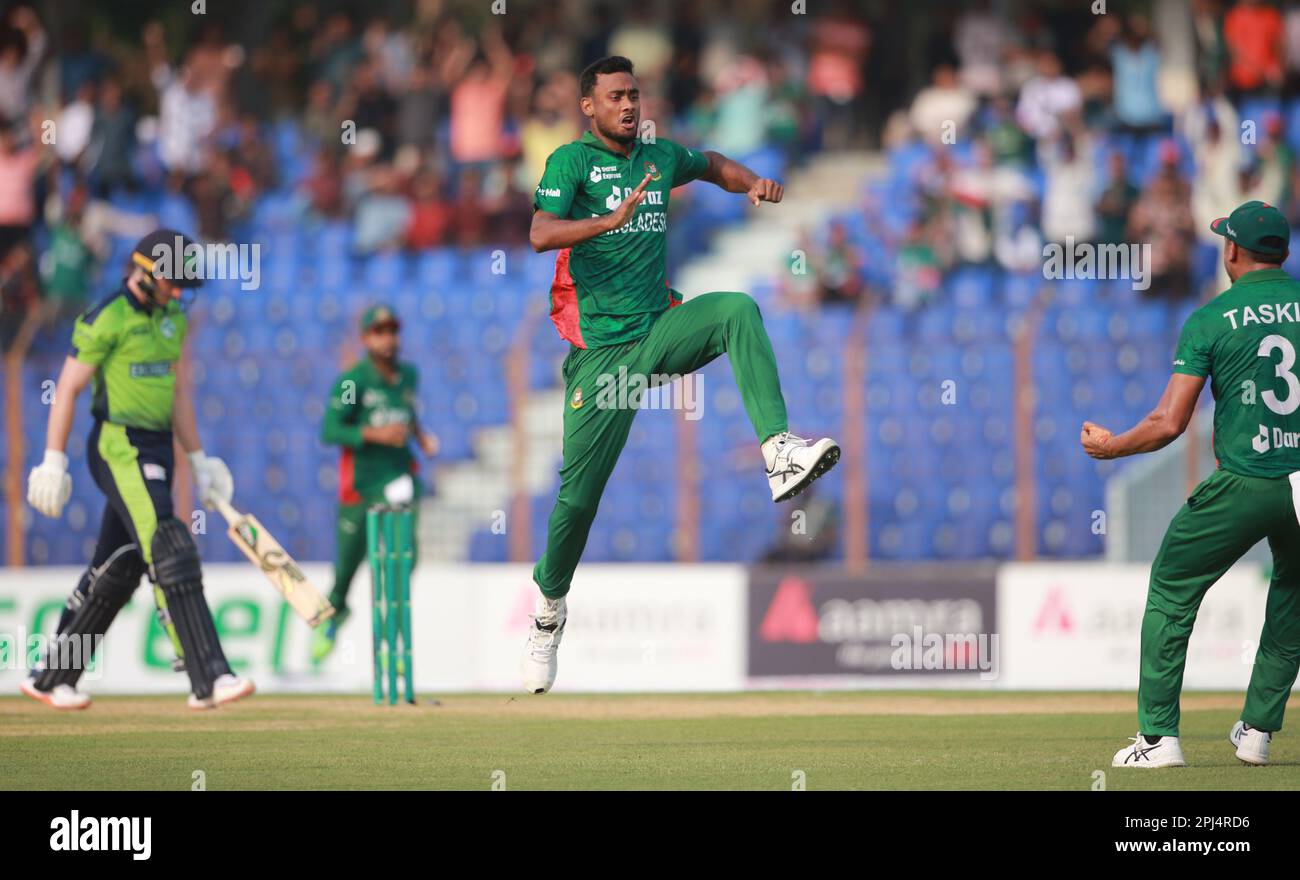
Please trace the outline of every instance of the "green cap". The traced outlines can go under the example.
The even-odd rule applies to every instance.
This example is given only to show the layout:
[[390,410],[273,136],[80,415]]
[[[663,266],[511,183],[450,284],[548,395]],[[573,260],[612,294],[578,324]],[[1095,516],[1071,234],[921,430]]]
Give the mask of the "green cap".
[[360,331],[364,333],[378,326],[389,325],[400,329],[400,322],[395,313],[388,305],[378,304],[370,307],[363,313],[360,322]]
[[1276,208],[1262,201],[1253,200],[1240,205],[1227,217],[1215,219],[1210,225],[1211,230],[1247,249],[1269,257],[1285,258],[1289,251],[1290,228],[1286,218]]

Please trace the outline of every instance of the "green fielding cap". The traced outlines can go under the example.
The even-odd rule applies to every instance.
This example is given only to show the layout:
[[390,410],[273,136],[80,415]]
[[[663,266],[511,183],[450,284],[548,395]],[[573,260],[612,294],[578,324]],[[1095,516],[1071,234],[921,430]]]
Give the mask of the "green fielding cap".
[[1214,220],[1210,225],[1211,230],[1243,247],[1266,256],[1285,258],[1289,251],[1290,228],[1286,218],[1276,208],[1262,201],[1254,200],[1240,205],[1229,216]]
[[363,333],[375,327],[385,325],[392,325],[396,328],[400,328],[400,321],[393,310],[387,305],[380,304],[369,307],[362,315],[359,328]]

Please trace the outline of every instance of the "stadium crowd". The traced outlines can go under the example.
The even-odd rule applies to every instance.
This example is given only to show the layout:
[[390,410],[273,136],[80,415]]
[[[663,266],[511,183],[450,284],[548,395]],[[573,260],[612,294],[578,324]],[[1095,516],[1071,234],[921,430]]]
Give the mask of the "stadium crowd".
[[776,145],[789,166],[822,149],[881,145],[902,160],[904,210],[868,201],[863,209],[885,226],[881,253],[838,222],[808,232],[813,281],[790,280],[785,293],[793,303],[849,302],[876,295],[911,309],[940,295],[945,272],[964,264],[990,264],[1015,272],[1039,268],[1048,242],[1151,242],[1154,294],[1198,295],[1217,265],[1207,221],[1248,196],[1279,204],[1300,220],[1290,107],[1300,81],[1300,2],[1196,0],[1190,7],[1197,96],[1170,106],[1160,79],[1166,52],[1145,15],[980,2],[939,9],[914,54],[915,39],[889,39],[888,11],[857,12],[848,2],[792,23],[787,9],[744,4],[715,12],[687,3],[619,9],[599,2],[576,30],[560,4],[542,4],[524,16],[494,16],[453,5],[420,4],[406,21],[327,3],[292,3],[253,42],[213,19],[186,33],[149,19],[135,39],[116,39],[92,17],[64,24],[55,40],[31,7],[10,7],[0,33],[0,343],[11,337],[15,320],[39,302],[56,321],[83,305],[112,236],[133,236],[153,218],[123,194],[153,193],[186,200],[204,239],[228,239],[267,193],[288,194],[297,216],[352,222],[354,253],[525,242],[532,190],[549,152],[581,132],[575,72],[585,60],[610,52],[635,58],[645,95],[644,118],[683,139],[739,156]]
[[634,57],[645,94],[644,117],[657,126],[669,119],[675,136],[741,155],[775,143],[793,160],[826,141],[840,146],[861,141],[862,62],[870,42],[867,25],[839,12],[817,17],[796,45],[787,44],[776,21],[751,17],[706,29],[699,4],[680,4],[672,16],[597,5],[586,29],[576,31],[557,4],[543,4],[526,15],[497,17],[455,5],[398,22],[360,7],[293,3],[251,44],[214,20],[183,34],[150,19],[132,41],[78,19],[64,26],[55,41],[33,9],[19,5],[4,15],[0,37],[0,263],[6,343],[16,318],[42,299],[60,317],[84,302],[107,236],[129,236],[151,220],[128,196],[141,193],[183,198],[192,206],[201,238],[227,240],[268,192],[290,193],[302,218],[350,219],[357,256],[394,248],[525,244],[532,190],[551,150],[581,134],[576,72],[592,57],[611,52]]
[[1045,244],[1150,244],[1150,296],[1195,299],[1227,286],[1218,266],[1219,241],[1208,225],[1233,206],[1252,197],[1281,206],[1293,221],[1300,220],[1295,147],[1300,138],[1295,111],[1300,75],[1300,4],[1288,3],[1285,10],[1259,0],[1230,3],[1201,0],[1190,4],[1184,45],[1195,57],[1178,78],[1171,75],[1169,48],[1156,38],[1150,18],[1140,12],[1083,16],[1073,40],[1063,43],[1042,39],[1043,21],[1031,13],[1014,19],[995,14],[987,3],[948,21],[930,62],[931,80],[886,126],[884,141],[906,181],[893,195],[908,202],[908,224],[894,235],[895,264],[889,278],[894,303],[910,308],[939,296],[945,273],[960,265],[993,265],[1011,273],[1042,270]]

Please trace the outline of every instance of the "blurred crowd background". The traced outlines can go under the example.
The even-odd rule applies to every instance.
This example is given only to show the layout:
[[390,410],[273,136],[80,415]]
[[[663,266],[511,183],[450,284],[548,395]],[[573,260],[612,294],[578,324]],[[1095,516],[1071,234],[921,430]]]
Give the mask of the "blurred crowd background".
[[[242,467],[274,471],[268,527],[288,529],[300,554],[328,559],[330,529],[313,499],[331,488],[330,453],[313,440],[322,384],[347,348],[355,312],[375,297],[394,300],[437,359],[424,399],[449,461],[474,455],[469,430],[509,421],[504,364],[524,301],[545,301],[552,257],[526,251],[531,195],[550,151],[582,133],[576,73],[604,53],[632,57],[643,92],[643,116],[663,135],[738,158],[765,174],[789,176],[830,154],[876,155],[887,169],[863,186],[854,206],[800,230],[811,272],[737,276],[761,303],[793,368],[794,411],[868,425],[862,453],[881,476],[848,501],[831,488],[816,556],[844,557],[849,504],[868,507],[875,526],[863,554],[910,559],[1097,554],[1084,512],[1100,506],[1102,467],[1069,459],[1074,416],[1092,406],[1122,422],[1155,403],[1180,319],[1223,283],[1210,222],[1247,198],[1263,198],[1300,221],[1300,3],[1215,0],[1109,2],[1100,16],[1085,2],[819,2],[794,15],[789,2],[509,2],[504,16],[477,2],[230,2],[194,16],[187,3],[137,1],[125,15],[113,4],[55,0],[6,5],[0,19],[0,329],[8,385],[28,389],[9,409],[8,451],[25,434],[24,460],[39,454],[44,423],[39,381],[57,369],[72,316],[118,283],[129,243],[160,222],[209,240],[265,244],[261,304],[247,305],[233,286],[208,285],[194,308],[213,331],[200,355],[201,421],[232,446],[261,446]],[[1150,287],[1136,292],[1124,279],[1044,286],[1043,245],[1064,241],[1151,244]],[[690,551],[706,559],[806,553],[774,540],[758,487],[719,490],[719,534]],[[695,186],[673,195],[671,269],[705,253],[718,231],[748,222],[744,203]],[[7,558],[74,562],[85,542],[6,504]],[[1035,380],[1046,404],[1020,429],[1011,407],[1018,319],[1038,314]],[[618,522],[594,558],[673,558],[682,544]],[[820,396],[854,345],[869,352],[863,406]],[[985,389],[964,409],[940,411],[916,387],[949,372]],[[284,375],[291,397],[245,415],[232,393]],[[527,269],[488,293],[478,255],[501,248]],[[555,341],[539,337],[528,387],[554,385]],[[973,437],[971,474],[940,468],[952,437]],[[1006,459],[1017,430],[1040,449],[1036,465]],[[674,503],[633,493],[625,501],[641,521]],[[1015,469],[1029,466],[1040,497],[1029,506]],[[446,322],[472,317],[482,335],[445,334]],[[650,425],[631,459],[667,438]],[[474,558],[500,558],[507,550],[476,539]],[[293,406],[303,431],[283,433],[282,406]],[[718,449],[741,445],[743,433],[723,425]],[[1030,507],[1032,535],[1018,541],[1014,521]],[[923,485],[936,473],[965,494]],[[534,517],[543,519],[550,501],[539,492]]]

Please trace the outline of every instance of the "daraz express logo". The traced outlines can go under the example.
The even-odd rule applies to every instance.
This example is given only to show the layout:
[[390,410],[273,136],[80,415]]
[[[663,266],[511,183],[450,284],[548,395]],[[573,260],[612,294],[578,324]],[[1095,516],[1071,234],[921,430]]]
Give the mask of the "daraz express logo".
[[[605,202],[606,208],[611,212],[617,210],[622,204],[625,198],[629,197],[633,191],[632,188],[615,185]],[[663,190],[647,190],[643,192],[644,200],[641,204],[663,206]]]
[[1300,448],[1300,432],[1285,431],[1280,428],[1275,427],[1270,430],[1268,426],[1261,424],[1258,427],[1258,434],[1252,438],[1252,448],[1259,454],[1268,453],[1271,449],[1290,448]]

